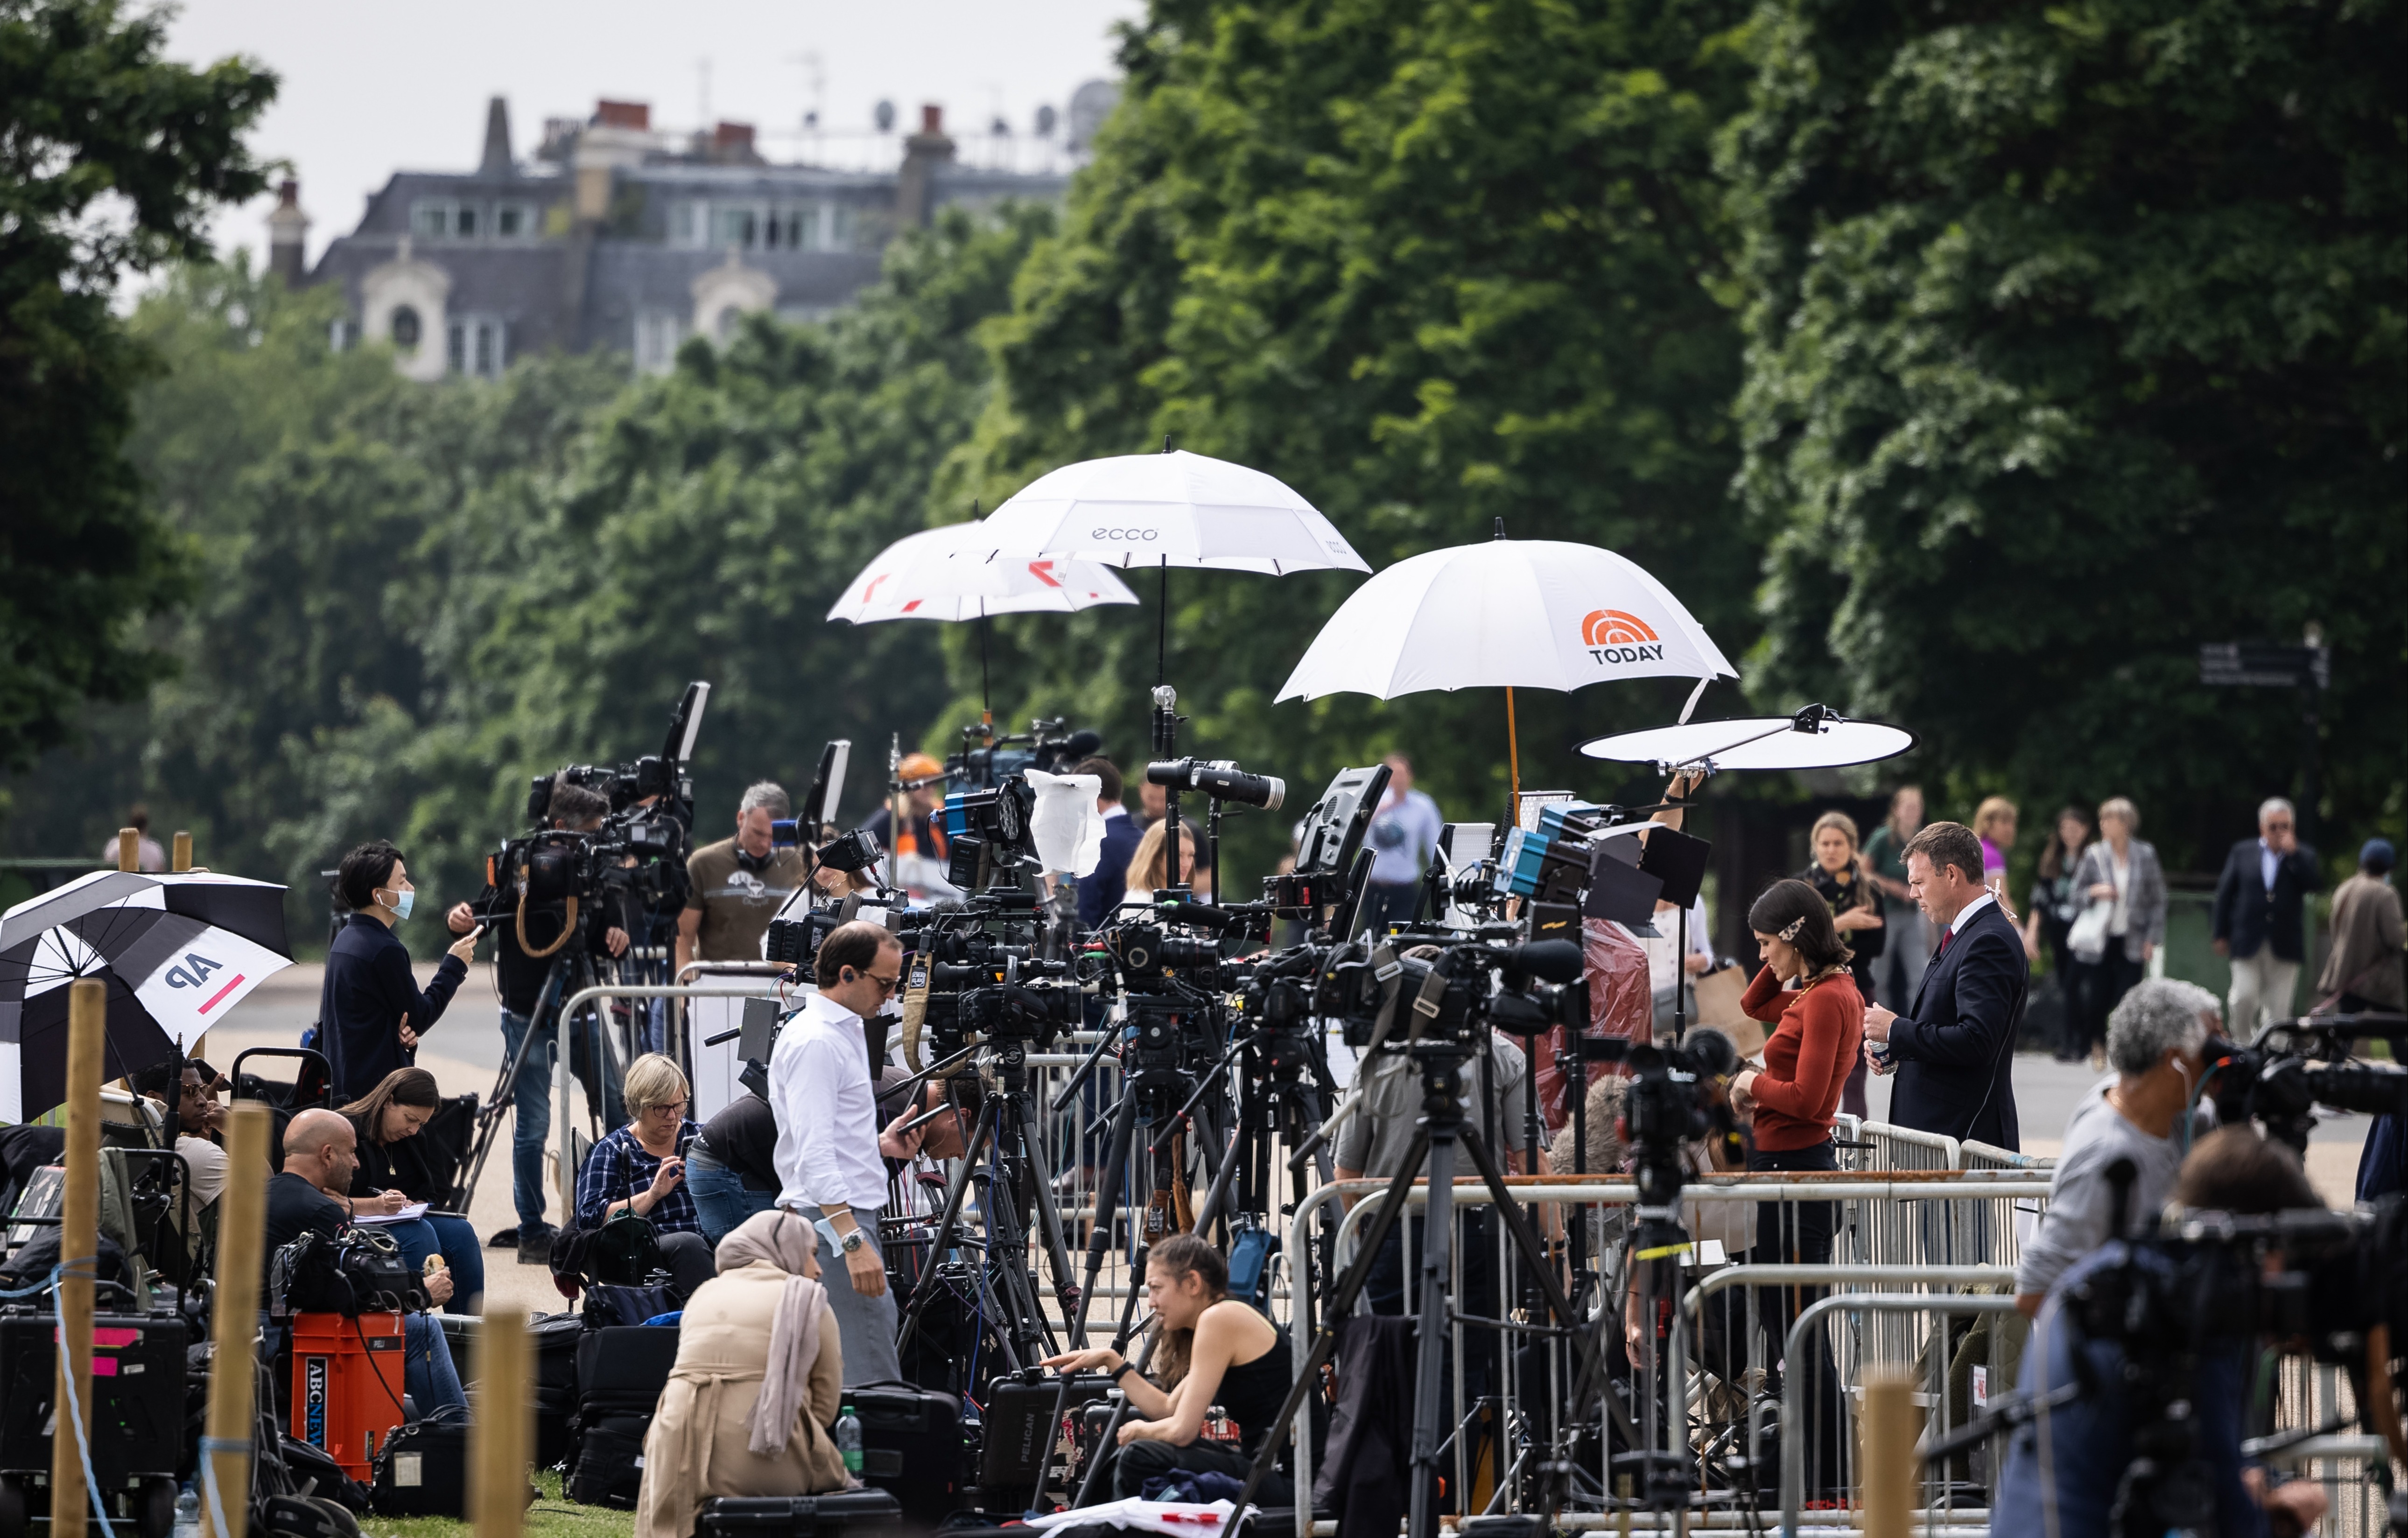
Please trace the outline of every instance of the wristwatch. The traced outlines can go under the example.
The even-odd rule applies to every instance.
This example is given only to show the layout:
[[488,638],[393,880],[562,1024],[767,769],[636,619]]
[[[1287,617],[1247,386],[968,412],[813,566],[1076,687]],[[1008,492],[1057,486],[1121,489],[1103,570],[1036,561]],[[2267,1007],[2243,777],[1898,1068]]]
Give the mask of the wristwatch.
[[815,1225],[833,1246],[848,1255],[866,1246],[867,1243],[866,1232],[858,1225],[849,1232],[840,1234],[834,1227],[831,1220],[824,1217],[816,1220]]

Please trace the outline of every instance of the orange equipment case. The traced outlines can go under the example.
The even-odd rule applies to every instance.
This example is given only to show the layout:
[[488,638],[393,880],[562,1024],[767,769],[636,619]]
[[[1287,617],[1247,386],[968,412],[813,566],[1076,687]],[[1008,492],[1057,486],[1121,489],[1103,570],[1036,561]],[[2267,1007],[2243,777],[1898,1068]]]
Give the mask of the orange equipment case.
[[354,1318],[330,1312],[295,1314],[292,1320],[292,1436],[326,1451],[352,1478],[367,1483],[375,1455],[394,1428],[403,1423],[404,1322],[400,1313],[366,1313]]

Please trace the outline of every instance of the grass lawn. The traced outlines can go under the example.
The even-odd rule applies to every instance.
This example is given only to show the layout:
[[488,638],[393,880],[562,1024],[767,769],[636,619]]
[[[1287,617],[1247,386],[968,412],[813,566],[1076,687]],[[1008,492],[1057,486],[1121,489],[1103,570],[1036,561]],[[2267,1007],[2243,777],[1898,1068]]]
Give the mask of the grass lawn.
[[[610,1508],[572,1504],[564,1498],[562,1474],[543,1469],[534,1477],[540,1495],[526,1514],[524,1527],[525,1538],[631,1538],[634,1514]],[[438,1517],[392,1517],[370,1516],[359,1519],[364,1538],[468,1538],[474,1530],[469,1522]]]

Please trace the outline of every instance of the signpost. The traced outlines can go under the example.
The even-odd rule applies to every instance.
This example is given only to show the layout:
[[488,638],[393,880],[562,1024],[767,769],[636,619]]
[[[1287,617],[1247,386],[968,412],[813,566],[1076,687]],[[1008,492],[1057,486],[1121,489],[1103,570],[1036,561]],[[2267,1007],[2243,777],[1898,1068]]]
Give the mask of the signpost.
[[2301,645],[2243,642],[2211,643],[2200,646],[2200,680],[2203,685],[2228,687],[2304,688],[2301,790],[2297,812],[2300,842],[2314,844],[2316,831],[2316,809],[2320,795],[2319,755],[2319,701],[2330,681],[2330,648],[2323,644],[2321,626],[2312,622],[2305,629]]

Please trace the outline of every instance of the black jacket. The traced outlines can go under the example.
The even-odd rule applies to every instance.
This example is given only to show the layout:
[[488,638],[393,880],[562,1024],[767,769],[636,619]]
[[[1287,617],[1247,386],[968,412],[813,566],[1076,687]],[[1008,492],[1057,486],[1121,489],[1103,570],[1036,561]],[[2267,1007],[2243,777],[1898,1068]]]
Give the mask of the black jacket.
[[2011,1079],[2014,1032],[2025,1004],[2028,964],[2016,929],[1993,900],[1965,922],[1928,966],[1912,1010],[1893,1020],[1889,1042],[1898,1064],[1889,1119],[1900,1126],[1964,1140],[1978,1140],[2011,1150],[2019,1150],[2019,1127]]
[[1125,894],[1126,868],[1143,836],[1143,828],[1132,815],[1105,818],[1100,860],[1095,871],[1079,880],[1079,910],[1081,922],[1090,930],[1100,928],[1111,919]]
[[412,1030],[423,1036],[436,1024],[466,974],[466,964],[447,953],[425,990],[417,989],[407,948],[384,923],[366,914],[352,914],[328,950],[322,996],[319,1049],[329,1058],[337,1104],[362,1099],[394,1070],[408,1065],[413,1054],[404,1052],[397,1036],[404,1015]]
[[1393,1538],[1409,1508],[1415,1369],[1415,1318],[1358,1315],[1339,1323],[1340,1342],[1334,1368],[1338,1397],[1322,1459],[1315,1467],[1313,1503],[1337,1517],[1339,1538]]
[[[498,990],[503,1008],[524,1018],[532,1018],[552,968],[566,949],[566,945],[538,959],[518,944],[516,906],[502,906],[494,889],[487,887],[470,905],[494,940]],[[632,944],[644,944],[648,929],[641,907],[629,893],[613,893],[602,911],[592,915],[586,926],[586,946],[598,972],[610,959],[606,938],[613,926],[626,932]],[[554,945],[567,920],[564,904],[530,904],[524,918],[528,942],[538,951]],[[566,1002],[577,988],[573,975],[564,980],[564,990],[554,1006]]]
[[2317,856],[2311,847],[2301,844],[2277,860],[2274,886],[2271,891],[2264,886],[2260,841],[2254,837],[2234,844],[2219,878],[2213,905],[2213,938],[2228,942],[2231,958],[2249,959],[2269,944],[2277,960],[2297,962],[2303,957],[2303,911],[2306,896],[2320,888]]

